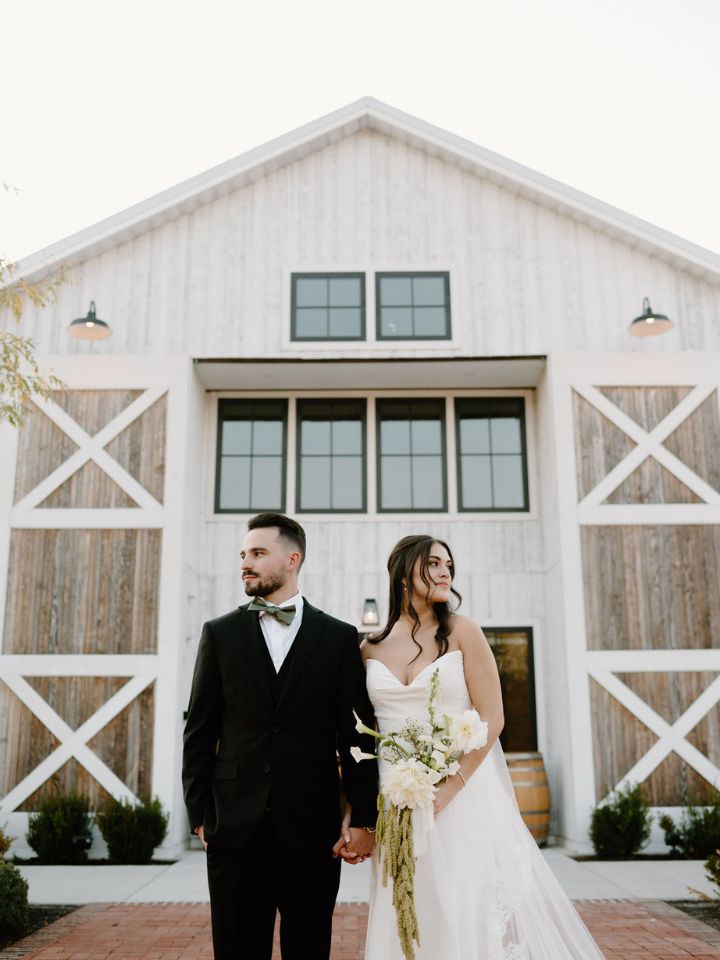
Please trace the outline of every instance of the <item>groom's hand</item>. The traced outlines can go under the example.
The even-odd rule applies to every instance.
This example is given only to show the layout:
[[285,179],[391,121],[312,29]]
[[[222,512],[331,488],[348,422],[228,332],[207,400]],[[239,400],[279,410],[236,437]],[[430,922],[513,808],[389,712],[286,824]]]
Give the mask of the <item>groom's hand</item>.
[[196,835],[200,838],[201,841],[205,850],[207,850],[207,844],[204,838],[204,827],[201,825],[196,828],[195,831]]
[[350,830],[351,808],[350,804],[346,802],[341,828],[341,833],[340,837],[333,847],[333,857],[336,858],[341,855],[341,852],[345,845],[350,840]]
[[333,847],[333,857],[341,856],[343,860],[351,864],[361,863],[371,855],[374,847],[374,834],[362,828],[344,826],[342,835]]

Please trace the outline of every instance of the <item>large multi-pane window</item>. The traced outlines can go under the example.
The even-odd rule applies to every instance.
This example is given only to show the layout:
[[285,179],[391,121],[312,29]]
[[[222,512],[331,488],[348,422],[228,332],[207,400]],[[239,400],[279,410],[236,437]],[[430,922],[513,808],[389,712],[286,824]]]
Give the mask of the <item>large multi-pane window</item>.
[[445,273],[377,273],[376,282],[377,339],[450,339],[450,312],[449,275]]
[[[216,512],[249,512],[284,509],[287,482],[296,490],[291,507],[301,512],[366,512],[368,499],[376,501],[378,512],[441,511],[448,510],[448,472],[445,429],[446,397],[378,398],[375,402],[376,441],[369,460],[366,439],[367,399],[338,396],[319,399],[221,399],[219,409],[215,506]],[[449,407],[448,429],[455,431],[457,467],[457,499],[451,494],[452,509],[468,512],[528,512],[529,504],[524,399],[520,397],[466,397],[457,397]],[[293,425],[295,455],[291,463],[286,460],[287,415]]]
[[357,512],[365,510],[365,402],[361,400],[311,400],[298,401],[298,435],[297,510],[302,511],[350,511]]
[[503,749],[510,752],[532,752],[537,750],[535,690],[533,663],[532,632],[530,628],[484,628],[484,633],[493,652],[499,672],[505,722],[500,738]]
[[524,406],[522,398],[462,398],[455,401],[457,441],[459,496],[459,509],[480,511],[487,510],[528,510],[528,499],[524,419]]
[[292,274],[292,339],[297,341],[310,340],[365,340],[365,278],[363,273],[351,274]]
[[216,482],[216,512],[251,512],[284,509],[285,491],[285,433],[287,402],[283,400],[247,400],[221,399],[219,409],[217,477]]
[[441,511],[446,509],[444,414],[444,401],[432,399],[405,400],[378,400],[377,407],[378,439],[378,510],[383,511],[407,511],[418,510]]

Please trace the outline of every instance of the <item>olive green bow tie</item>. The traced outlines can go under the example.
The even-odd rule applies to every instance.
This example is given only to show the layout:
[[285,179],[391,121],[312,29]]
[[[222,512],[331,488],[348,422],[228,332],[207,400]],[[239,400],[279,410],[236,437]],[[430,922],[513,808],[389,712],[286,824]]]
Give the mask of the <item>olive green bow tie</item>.
[[296,610],[295,605],[291,605],[282,607],[268,603],[263,598],[255,598],[249,605],[248,610],[255,610],[273,617],[279,622],[287,626],[291,624],[295,616]]

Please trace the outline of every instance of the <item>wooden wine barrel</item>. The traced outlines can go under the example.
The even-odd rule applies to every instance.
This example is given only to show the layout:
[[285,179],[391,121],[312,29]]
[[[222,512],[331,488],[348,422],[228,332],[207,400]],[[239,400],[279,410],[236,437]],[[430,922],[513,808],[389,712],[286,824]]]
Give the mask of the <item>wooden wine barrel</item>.
[[531,753],[507,753],[506,758],[515,793],[523,820],[535,839],[539,846],[544,846],[548,838],[550,818],[550,792],[542,756],[539,752]]

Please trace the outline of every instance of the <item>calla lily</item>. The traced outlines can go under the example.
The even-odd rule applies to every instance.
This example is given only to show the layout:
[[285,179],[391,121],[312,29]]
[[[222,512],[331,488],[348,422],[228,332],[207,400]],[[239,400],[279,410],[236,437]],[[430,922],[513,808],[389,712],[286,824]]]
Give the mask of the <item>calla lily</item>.
[[359,733],[370,735],[378,739],[383,739],[381,734],[365,725],[354,709],[352,710],[356,721],[355,728]]
[[376,760],[376,755],[364,752],[357,746],[350,747],[350,754],[358,763],[365,759]]

